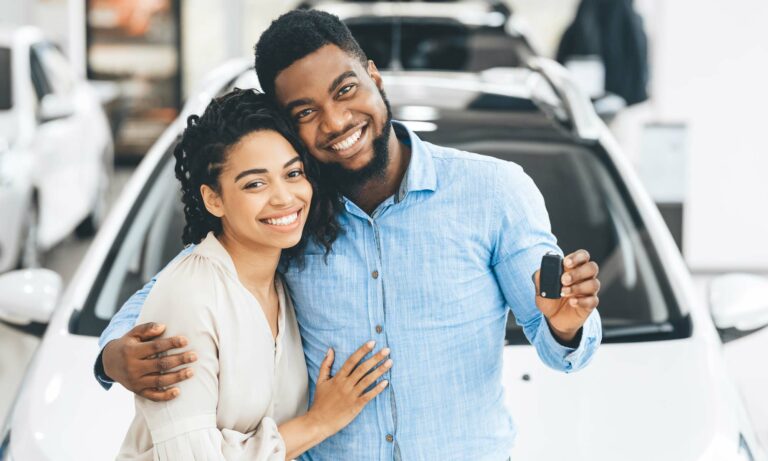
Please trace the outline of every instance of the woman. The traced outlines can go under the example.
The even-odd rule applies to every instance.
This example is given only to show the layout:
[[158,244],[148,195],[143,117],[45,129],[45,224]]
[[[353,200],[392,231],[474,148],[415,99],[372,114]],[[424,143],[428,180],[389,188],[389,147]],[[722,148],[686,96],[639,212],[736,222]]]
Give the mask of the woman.
[[117,459],[164,460],[222,459],[275,460],[292,459],[347,425],[388,383],[376,381],[392,366],[385,349],[363,361],[374,348],[370,341],[350,357],[336,376],[329,377],[334,357],[331,349],[321,365],[313,406],[307,410],[307,371],[293,307],[276,270],[282,258],[301,258],[300,251],[310,234],[328,250],[339,229],[333,217],[335,202],[331,195],[320,196],[303,169],[312,161],[279,112],[271,107],[264,95],[248,90],[236,90],[212,102],[201,117],[192,116],[175,151],[177,178],[181,181],[186,220],[184,242],[198,244],[192,253],[170,264],[159,277],[144,306],[139,321],[156,321],[167,325],[165,335],[185,334],[198,358],[193,377],[179,384],[179,397],[167,402],[155,402],[136,396],[136,416]]

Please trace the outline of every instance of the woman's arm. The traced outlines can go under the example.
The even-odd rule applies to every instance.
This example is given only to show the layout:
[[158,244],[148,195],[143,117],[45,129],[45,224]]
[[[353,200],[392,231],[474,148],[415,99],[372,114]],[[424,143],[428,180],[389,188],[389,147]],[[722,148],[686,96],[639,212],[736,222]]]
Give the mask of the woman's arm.
[[330,377],[331,367],[334,360],[334,352],[330,348],[321,365],[317,382],[314,403],[306,414],[281,424],[278,429],[285,443],[287,459],[293,459],[337,432],[350,423],[360,412],[364,406],[384,390],[388,383],[384,380],[366,392],[364,391],[372,385],[392,367],[392,360],[384,361],[390,352],[386,347],[364,362],[360,363],[367,354],[372,351],[375,344],[371,341],[365,344],[349,357],[336,376]]

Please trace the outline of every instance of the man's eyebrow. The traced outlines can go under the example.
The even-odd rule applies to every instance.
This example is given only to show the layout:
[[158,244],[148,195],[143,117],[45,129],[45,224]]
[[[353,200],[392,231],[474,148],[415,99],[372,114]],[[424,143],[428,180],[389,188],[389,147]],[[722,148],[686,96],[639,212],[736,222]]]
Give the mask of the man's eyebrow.
[[[243,177],[248,175],[255,174],[263,174],[268,173],[268,169],[258,168],[253,169],[244,170],[235,177],[234,181],[236,182]],[[294,163],[302,161],[301,160],[300,156],[296,156],[284,164],[283,168],[287,167]]]
[[299,99],[292,101],[286,105],[284,110],[288,113],[289,113],[296,107],[304,105],[309,105],[313,103],[314,102],[312,99],[308,98],[301,98],[303,99]]
[[352,70],[343,73],[338,76],[333,80],[328,89],[328,93],[332,93],[335,89],[341,82],[347,78],[352,77],[357,77],[356,73]]

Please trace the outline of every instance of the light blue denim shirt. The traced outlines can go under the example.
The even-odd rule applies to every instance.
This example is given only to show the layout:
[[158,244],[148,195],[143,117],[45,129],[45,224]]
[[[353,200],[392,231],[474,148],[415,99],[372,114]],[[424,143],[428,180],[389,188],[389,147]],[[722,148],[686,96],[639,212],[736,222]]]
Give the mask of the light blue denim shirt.
[[[295,304],[309,372],[311,399],[320,364],[329,346],[335,349],[334,374],[352,352],[369,339],[377,340],[376,350],[389,346],[394,365],[385,377],[391,383],[349,426],[303,455],[305,460],[427,460],[448,459],[506,461],[516,433],[513,421],[503,403],[502,351],[509,308],[543,362],[555,369],[570,373],[588,364],[601,340],[601,322],[595,310],[583,327],[578,348],[567,348],[555,340],[536,304],[532,277],[545,253],[552,251],[562,254],[552,234],[543,198],[531,179],[516,164],[426,143],[395,121],[399,139],[411,146],[411,160],[398,194],[385,200],[370,216],[346,198],[340,221],[345,233],[334,243],[332,252],[325,261],[320,247],[309,245],[303,270],[290,266],[284,274]],[[134,324],[153,281],[128,300],[99,339],[101,346],[125,334]]]

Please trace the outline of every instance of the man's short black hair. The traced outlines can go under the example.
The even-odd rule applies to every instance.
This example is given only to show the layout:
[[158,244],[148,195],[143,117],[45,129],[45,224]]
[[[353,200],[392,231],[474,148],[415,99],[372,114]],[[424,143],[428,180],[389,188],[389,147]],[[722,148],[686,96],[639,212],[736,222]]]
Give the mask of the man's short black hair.
[[293,10],[275,19],[261,36],[255,47],[255,68],[263,92],[274,98],[274,83],[277,75],[296,61],[329,44],[335,45],[349,54],[359,59],[364,66],[367,61],[367,57],[344,23],[337,16],[317,10]]

